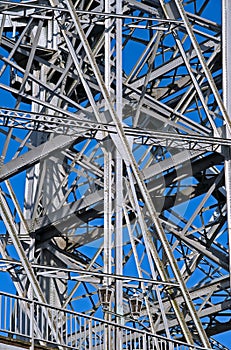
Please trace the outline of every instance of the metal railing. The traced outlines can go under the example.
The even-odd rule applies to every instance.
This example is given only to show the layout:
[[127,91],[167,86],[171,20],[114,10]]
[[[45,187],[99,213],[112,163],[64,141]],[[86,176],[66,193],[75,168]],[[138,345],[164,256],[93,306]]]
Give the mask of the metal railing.
[[[42,344],[52,344],[61,349],[96,350],[120,350],[124,349],[131,350],[201,350],[205,348],[195,346],[191,346],[182,342],[172,340],[143,331],[120,325],[76,312],[55,307],[6,293],[0,292],[0,335],[10,337],[17,339],[24,339],[32,344],[31,350],[35,342],[42,342]],[[121,340],[121,349],[116,349],[115,340],[119,336]]]

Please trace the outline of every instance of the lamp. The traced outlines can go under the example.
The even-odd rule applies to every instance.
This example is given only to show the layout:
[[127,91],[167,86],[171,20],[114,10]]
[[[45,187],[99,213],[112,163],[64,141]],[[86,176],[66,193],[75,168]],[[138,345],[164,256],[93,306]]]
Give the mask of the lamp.
[[139,296],[138,294],[134,294],[129,300],[130,310],[132,315],[134,319],[138,319],[140,315],[142,306],[142,300]]
[[104,285],[98,290],[98,291],[100,303],[101,303],[103,309],[105,310],[109,310],[111,302],[113,291],[113,290],[110,286]]

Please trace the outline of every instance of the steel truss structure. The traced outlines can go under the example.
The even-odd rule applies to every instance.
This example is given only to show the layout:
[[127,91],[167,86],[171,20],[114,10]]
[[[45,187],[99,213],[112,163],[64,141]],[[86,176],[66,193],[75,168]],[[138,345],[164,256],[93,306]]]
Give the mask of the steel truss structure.
[[[199,345],[204,348],[225,349],[215,336],[230,330],[231,316],[229,244],[231,224],[230,103],[230,44],[228,22],[231,6],[228,0],[44,0],[4,1],[0,0],[0,137],[1,141],[0,202],[1,228],[0,236],[1,278],[7,282],[3,289],[31,302],[20,302],[25,319],[31,312],[32,302],[49,307],[55,307],[102,320],[104,332],[97,344],[90,340],[87,345],[68,343],[72,349],[162,349],[159,343],[137,343],[136,338],[128,341],[123,330],[127,328],[150,334],[170,339],[185,342],[190,350]],[[41,327],[47,327],[47,345],[55,333],[56,344],[61,344],[64,330],[67,338],[72,332],[72,320],[68,327],[60,315],[56,321],[49,310],[40,317],[34,312],[34,334],[42,333]],[[94,335],[100,323],[92,325],[86,321],[83,328]],[[54,331],[54,321],[60,325],[60,331]],[[76,320],[79,327],[77,332],[82,333],[80,321]],[[176,346],[169,342],[169,350]],[[15,320],[15,333],[19,326]],[[40,325],[45,316],[46,322]]]

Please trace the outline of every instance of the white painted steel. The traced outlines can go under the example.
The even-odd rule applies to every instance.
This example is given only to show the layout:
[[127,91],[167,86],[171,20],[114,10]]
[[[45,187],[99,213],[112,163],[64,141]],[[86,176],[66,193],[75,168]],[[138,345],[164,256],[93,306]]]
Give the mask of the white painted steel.
[[[191,346],[182,342],[179,342],[141,331],[92,317],[76,312],[33,301],[6,293],[0,293],[0,335],[7,336],[11,335],[13,339],[18,340],[22,338],[27,342],[31,342],[33,337],[34,342],[39,341],[45,342],[49,344],[73,349],[84,350],[106,349],[103,347],[105,334],[110,330],[110,336],[114,337],[118,333],[116,330],[121,331],[123,349],[152,350],[170,350],[206,350],[206,348],[195,346]],[[32,328],[33,322],[39,323],[41,335],[36,334],[36,330]],[[51,331],[47,318],[48,313],[50,315],[55,332]],[[30,309],[30,315],[25,315],[25,309]],[[112,343],[111,349],[117,349],[116,345]],[[62,333],[62,342],[57,341]]]
[[[228,280],[230,276],[228,238],[230,234],[230,168],[229,75],[230,47],[228,20],[230,5],[224,0],[214,2],[218,9],[223,2],[223,32],[219,17],[208,0],[130,0],[74,0],[0,1],[0,184],[1,188],[0,247],[1,272],[10,276],[14,291],[32,301],[20,301],[24,309],[17,307],[18,317],[14,326],[30,340],[32,349],[37,342],[58,343],[60,347],[100,349],[173,350],[191,347],[165,338],[186,339],[187,343],[220,349],[221,345],[210,335],[227,331],[227,318],[231,309]],[[14,302],[12,298],[9,304],[2,303],[2,311],[14,314]],[[131,300],[135,300],[136,310],[131,308]],[[7,328],[8,317],[1,326]]]

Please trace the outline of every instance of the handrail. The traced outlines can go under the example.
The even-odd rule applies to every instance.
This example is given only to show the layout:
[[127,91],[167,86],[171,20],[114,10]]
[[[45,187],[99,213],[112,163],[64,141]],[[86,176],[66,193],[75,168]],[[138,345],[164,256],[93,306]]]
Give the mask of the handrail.
[[[71,349],[91,350],[96,349],[105,349],[100,345],[104,344],[105,338],[109,336],[105,335],[110,333],[110,338],[115,337],[118,332],[122,333],[123,341],[127,349],[139,349],[131,344],[142,344],[142,349],[146,349],[146,344],[149,344],[147,349],[154,350],[155,349],[161,350],[167,348],[171,349],[186,350],[210,350],[196,345],[191,345],[177,340],[168,338],[142,330],[123,325],[122,326],[110,321],[105,320],[78,312],[50,305],[5,292],[0,292],[0,333],[13,334],[17,337],[26,337],[29,341],[36,340],[56,344],[61,348],[64,346]],[[47,320],[48,313],[56,327],[57,335],[61,334],[62,343],[57,344],[57,339],[50,333],[49,324]],[[39,328],[39,332],[35,334],[36,330],[32,326],[34,323]],[[28,317],[28,308],[31,313]],[[5,321],[2,313],[5,313]]]

